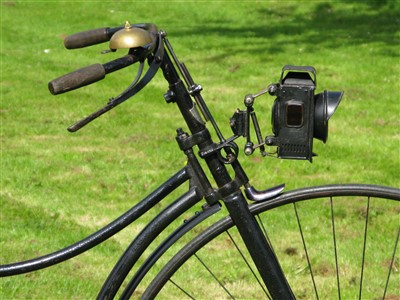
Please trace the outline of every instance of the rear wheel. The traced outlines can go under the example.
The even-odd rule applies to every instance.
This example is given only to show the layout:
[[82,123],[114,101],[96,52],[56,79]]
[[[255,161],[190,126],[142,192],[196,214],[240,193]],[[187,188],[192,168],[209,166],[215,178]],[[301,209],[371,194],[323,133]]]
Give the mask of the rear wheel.
[[[397,295],[400,284],[398,239],[399,235],[400,189],[366,185],[337,185],[302,189],[289,192],[269,201],[251,205],[250,209],[257,219],[280,262],[282,268],[297,299],[355,299],[380,299]],[[179,251],[159,273],[147,288],[142,296],[147,300],[158,296],[163,299],[199,298],[218,299],[228,298],[255,299],[270,297],[268,291],[257,272],[230,218],[226,217],[213,225],[200,234]]]

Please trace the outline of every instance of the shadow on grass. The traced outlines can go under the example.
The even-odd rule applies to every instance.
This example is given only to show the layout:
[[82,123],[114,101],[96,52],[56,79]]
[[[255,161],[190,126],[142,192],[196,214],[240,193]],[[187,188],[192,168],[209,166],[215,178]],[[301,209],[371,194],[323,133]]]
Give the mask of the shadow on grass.
[[[334,50],[342,47],[353,46],[371,43],[383,43],[386,48],[380,52],[386,56],[398,57],[400,53],[396,48],[399,44],[399,33],[400,15],[400,5],[391,6],[391,0],[373,0],[369,1],[359,0],[344,0],[333,3],[329,2],[321,2],[312,6],[307,12],[300,5],[292,2],[280,7],[253,6],[251,15],[247,16],[250,21],[248,26],[234,26],[231,22],[220,20],[204,23],[199,27],[182,28],[173,34],[177,36],[198,33],[208,36],[221,39],[221,48],[225,50],[223,54],[213,58],[217,60],[245,49],[246,53],[254,53],[267,50],[270,54],[278,53],[285,46],[292,46],[305,49],[312,53],[328,48]],[[208,43],[197,43],[197,47],[207,49]]]

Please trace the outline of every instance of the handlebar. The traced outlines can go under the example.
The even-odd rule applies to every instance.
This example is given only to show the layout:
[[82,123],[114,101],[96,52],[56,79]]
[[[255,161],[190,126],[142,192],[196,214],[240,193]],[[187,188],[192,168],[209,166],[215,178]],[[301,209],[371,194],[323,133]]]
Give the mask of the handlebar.
[[54,95],[60,94],[75,89],[91,84],[100,80],[105,77],[105,71],[103,65],[99,64],[94,64],[80,69],[55,79],[49,82],[48,87],[51,93]]
[[[157,28],[154,24],[148,23],[134,25],[134,26],[145,30],[151,35],[151,43],[149,44],[145,37],[144,41],[148,44],[139,43],[130,47],[127,55],[104,64],[97,63],[80,69],[67,74],[53,80],[48,83],[48,88],[53,95],[58,95],[96,82],[105,78],[106,74],[113,72],[138,62],[141,64],[135,79],[127,89],[115,98],[111,98],[105,106],[84,118],[68,128],[69,131],[73,132],[78,130],[95,119],[133,96],[141,90],[155,75],[163,60],[164,54],[164,49],[163,36],[161,32],[157,32]],[[68,49],[88,46],[113,39],[113,34],[122,29],[130,31],[131,25],[127,22],[124,27],[108,28],[103,28],[86,31],[69,36],[65,40],[65,45]],[[149,67],[145,75],[142,77],[143,66],[146,59],[148,60]],[[122,34],[123,38],[127,35]]]
[[104,64],[97,63],[77,70],[62,76],[53,80],[49,82],[48,87],[50,91],[53,95],[57,95],[85,86],[104,79],[106,74],[113,72],[137,62],[143,59],[144,53],[141,55],[140,51],[133,54],[129,54],[125,56]]
[[68,49],[76,49],[98,44],[109,41],[113,34],[124,27],[110,28],[109,27],[105,28],[100,28],[76,33],[66,37],[64,40],[64,46]]
[[[128,55],[114,60],[105,64],[98,63],[77,70],[50,81],[48,85],[49,91],[54,95],[58,95],[96,82],[104,79],[106,74],[113,72],[137,62],[144,60],[152,49],[152,47],[146,49],[139,47],[135,48],[131,48]],[[124,26],[120,26],[112,28],[108,27],[89,30],[73,34],[64,38],[64,44],[67,49],[73,49],[85,47],[109,41],[115,33],[126,27]],[[157,34],[157,28],[154,24],[148,23],[134,24],[133,27],[140,28],[145,30],[155,37]]]
[[[118,31],[124,28],[124,26],[120,26],[112,28],[108,27],[100,28],[84,31],[67,36],[64,40],[64,46],[68,49],[76,49],[94,45],[109,41],[114,34]],[[146,30],[150,32],[155,36],[157,32],[157,28],[154,24],[150,23],[141,23],[139,24],[134,24],[133,27],[141,28]]]

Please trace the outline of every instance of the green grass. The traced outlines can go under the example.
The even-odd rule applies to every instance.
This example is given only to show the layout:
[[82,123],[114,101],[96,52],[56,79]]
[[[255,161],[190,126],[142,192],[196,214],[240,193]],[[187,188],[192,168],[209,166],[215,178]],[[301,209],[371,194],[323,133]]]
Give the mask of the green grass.
[[[135,74],[134,67],[109,75],[102,82],[64,95],[52,96],[47,89],[47,81],[81,67],[99,62],[104,63],[125,54],[120,51],[100,56],[100,51],[107,48],[106,44],[69,52],[63,48],[62,37],[83,30],[107,26],[118,26],[128,19],[131,23],[152,22],[168,32],[169,39],[181,61],[185,62],[195,81],[204,87],[203,95],[224,134],[230,136],[229,119],[237,107],[243,108],[243,95],[257,92],[278,79],[283,64],[312,65],[317,69],[318,90],[345,90],[345,96],[331,121],[328,143],[314,142],[314,151],[319,155],[313,163],[262,158],[257,154],[241,160],[253,184],[259,189],[284,182],[289,189],[310,185],[353,182],[400,186],[399,123],[399,5],[394,1],[342,1],[228,2],[224,1],[176,2],[143,1],[139,2],[111,1],[99,2],[1,1],[1,192],[1,227],[0,231],[1,263],[27,259],[50,252],[77,241],[120,215],[184,165],[185,160],[174,140],[175,128],[184,126],[174,105],[166,105],[161,95],[168,89],[160,73],[140,94],[76,133],[70,134],[65,129],[74,122],[99,108],[129,85]],[[150,217],[146,217],[114,239],[78,258],[45,271],[1,280],[0,298],[93,298],[114,263],[132,238]],[[264,135],[270,134],[270,110],[274,98],[266,96],[257,99],[255,107]]]

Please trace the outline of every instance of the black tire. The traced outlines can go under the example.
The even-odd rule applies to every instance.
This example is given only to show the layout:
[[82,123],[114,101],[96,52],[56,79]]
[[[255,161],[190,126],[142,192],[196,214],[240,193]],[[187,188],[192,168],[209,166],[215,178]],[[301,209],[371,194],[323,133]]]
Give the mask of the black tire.
[[[398,294],[400,284],[398,239],[399,235],[400,189],[368,185],[335,185],[301,189],[285,193],[275,199],[251,205],[250,209],[259,221],[278,258],[297,299],[330,299],[335,298],[350,299],[380,299]],[[142,299],[152,299],[159,295],[160,299],[202,298],[215,299],[228,298],[245,299],[257,299],[269,297],[267,290],[252,266],[252,262],[247,260],[248,255],[236,234],[231,218],[226,217],[213,225],[201,233],[184,247],[168,262],[142,294]],[[194,273],[187,268],[196,266],[202,268]],[[243,263],[245,267],[239,267]]]

